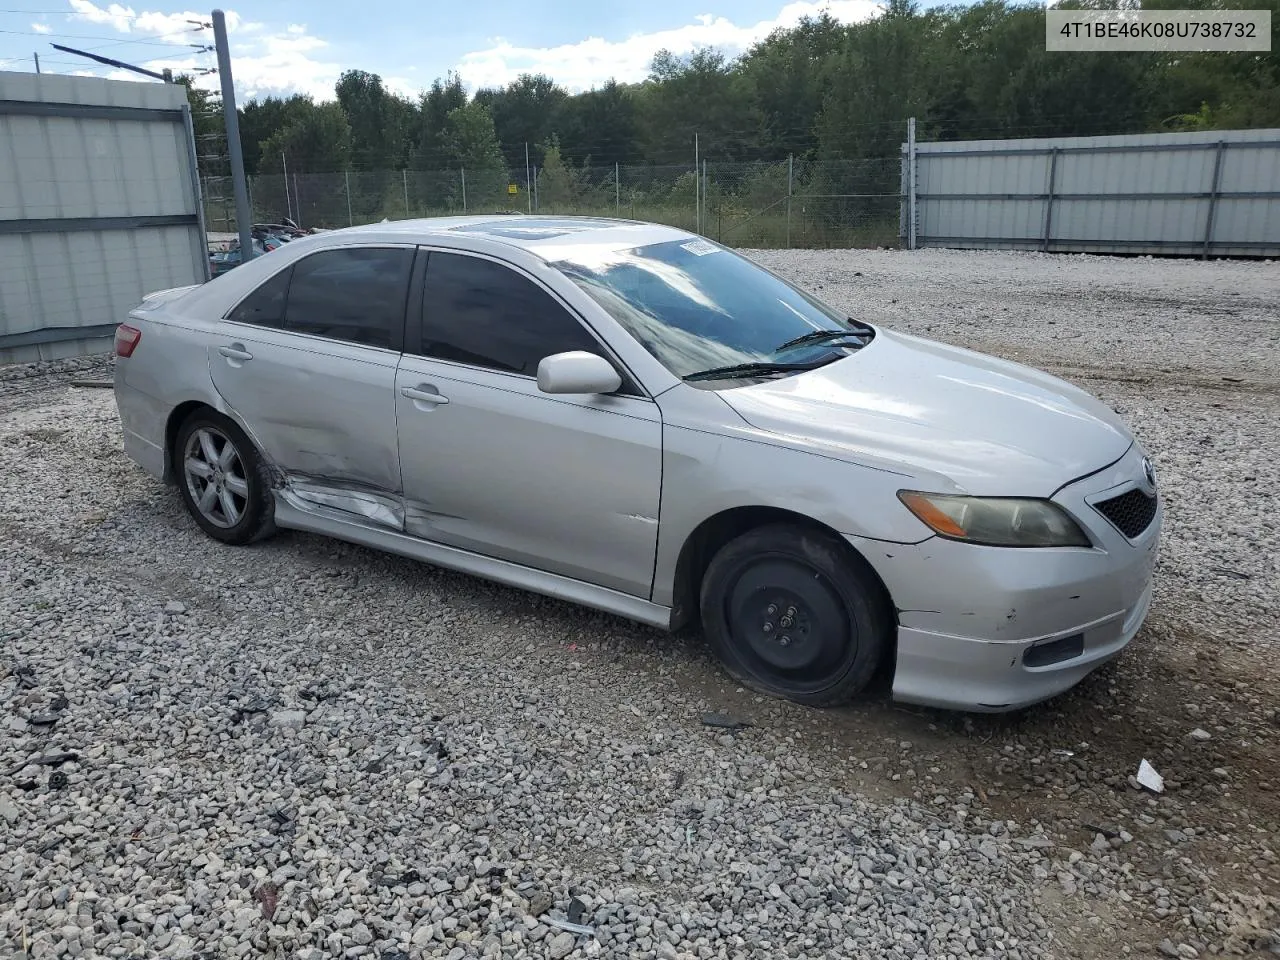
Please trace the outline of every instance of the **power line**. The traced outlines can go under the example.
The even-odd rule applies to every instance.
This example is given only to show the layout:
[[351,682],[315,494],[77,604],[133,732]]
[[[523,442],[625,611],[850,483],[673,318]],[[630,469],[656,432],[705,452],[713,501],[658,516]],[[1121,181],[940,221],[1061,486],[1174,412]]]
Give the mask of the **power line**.
[[125,39],[93,35],[73,34],[48,31],[24,31],[0,29],[0,34],[5,34],[18,36],[47,37],[67,39],[105,41],[112,43],[121,43],[155,45],[162,46],[173,46],[173,44],[166,43],[160,38],[166,36],[177,36],[183,33],[194,32],[197,28],[193,27],[176,33],[163,35],[152,39]]
[[[0,14],[39,15],[48,15],[72,17],[82,16],[71,10],[56,10],[52,11],[47,9],[40,10],[22,9],[0,9]],[[109,15],[114,19],[139,19],[140,14],[113,14]]]

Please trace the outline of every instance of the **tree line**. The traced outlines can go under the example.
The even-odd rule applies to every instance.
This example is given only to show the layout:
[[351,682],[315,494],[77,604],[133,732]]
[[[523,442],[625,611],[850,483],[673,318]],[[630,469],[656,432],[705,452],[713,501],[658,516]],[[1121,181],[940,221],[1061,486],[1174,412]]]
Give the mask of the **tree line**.
[[[643,83],[614,83],[573,95],[545,75],[524,75],[503,88],[484,88],[470,96],[456,73],[437,80],[415,100],[395,94],[374,73],[350,69],[338,80],[333,101],[318,102],[304,95],[249,101],[240,110],[240,131],[248,173],[278,174],[284,165],[308,173],[347,171],[524,171],[526,163],[576,166],[692,164],[695,132],[702,155],[711,161],[850,160],[897,157],[908,117],[917,117],[919,139],[930,140],[1155,132],[1193,129],[1280,126],[1280,53],[1046,53],[1043,8],[996,0],[921,10],[910,0],[892,0],[881,16],[846,26],[824,14],[775,32],[734,60],[712,49],[683,56],[660,52]],[[188,85],[204,136],[216,136],[221,126],[214,102]],[[1146,8],[1214,7],[1222,0],[1141,0]],[[1132,0],[1074,0],[1078,7],[1102,7]],[[1280,20],[1280,0],[1251,0],[1250,7],[1270,8]]]

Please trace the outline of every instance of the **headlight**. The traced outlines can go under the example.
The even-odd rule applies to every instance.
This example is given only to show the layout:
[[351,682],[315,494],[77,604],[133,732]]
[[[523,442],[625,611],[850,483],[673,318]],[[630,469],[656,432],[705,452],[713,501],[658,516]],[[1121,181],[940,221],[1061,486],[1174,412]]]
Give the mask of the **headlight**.
[[1089,547],[1091,542],[1075,520],[1056,504],[1048,500],[1029,498],[987,498],[937,494],[903,490],[897,496],[913,514],[941,537],[983,545],[1014,547]]

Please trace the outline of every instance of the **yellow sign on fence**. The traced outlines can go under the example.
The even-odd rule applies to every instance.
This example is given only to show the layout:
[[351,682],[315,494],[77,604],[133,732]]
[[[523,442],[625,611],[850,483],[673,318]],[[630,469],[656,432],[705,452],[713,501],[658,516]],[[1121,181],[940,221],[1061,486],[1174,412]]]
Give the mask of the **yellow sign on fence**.
[[508,186],[507,191],[509,195],[517,195],[519,191],[517,183],[509,183]]

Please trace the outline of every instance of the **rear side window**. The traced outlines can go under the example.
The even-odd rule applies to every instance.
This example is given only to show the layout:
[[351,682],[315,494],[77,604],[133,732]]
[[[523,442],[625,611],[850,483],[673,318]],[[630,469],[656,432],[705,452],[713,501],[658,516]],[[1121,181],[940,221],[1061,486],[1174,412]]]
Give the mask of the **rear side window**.
[[536,376],[538,365],[545,356],[578,349],[600,354],[602,349],[572,314],[532,281],[507,266],[476,257],[432,251],[428,261],[423,309],[421,355],[507,372]]
[[400,339],[414,254],[414,250],[399,248],[348,248],[319,252],[301,260],[293,267],[285,314],[285,329],[377,347],[393,347]]
[[227,315],[228,320],[272,328],[280,328],[284,326],[285,306],[292,268],[288,268],[270,278],[243,300]]

